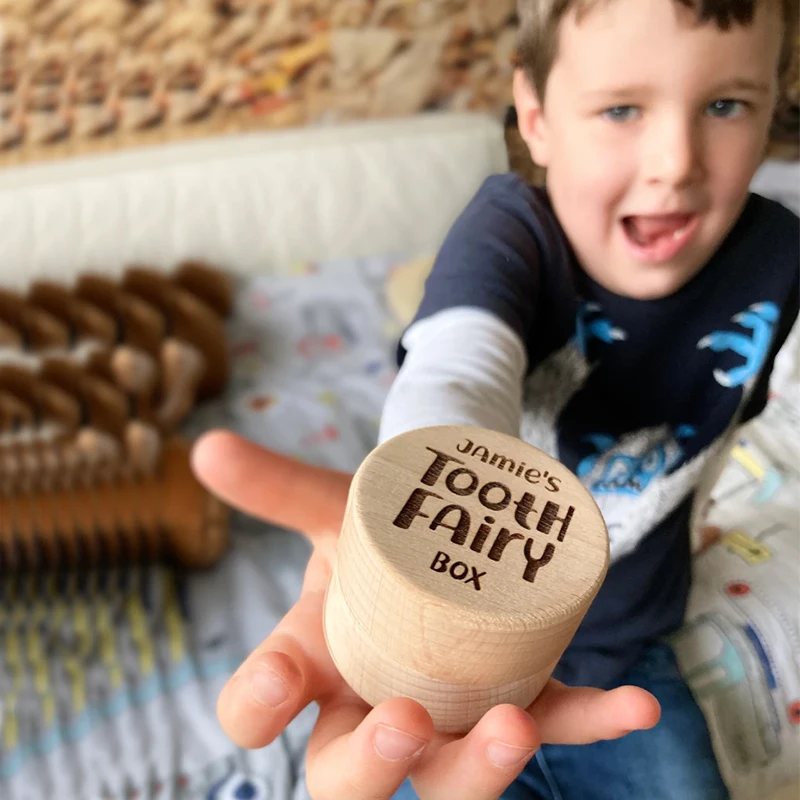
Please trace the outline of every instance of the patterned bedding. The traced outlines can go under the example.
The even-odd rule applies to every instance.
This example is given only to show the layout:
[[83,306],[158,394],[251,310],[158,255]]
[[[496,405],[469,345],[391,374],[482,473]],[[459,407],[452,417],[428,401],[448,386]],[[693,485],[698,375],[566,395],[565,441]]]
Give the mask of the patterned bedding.
[[[263,639],[298,595],[308,549],[300,536],[271,528],[244,515],[233,515],[233,549],[216,569],[186,577],[157,569],[106,576],[93,585],[48,588],[31,604],[22,587],[0,607],[0,798],[84,800],[143,798],[304,800],[303,751],[315,712],[308,710],[272,745],[257,752],[238,751],[216,723],[215,704],[219,688],[244,655]],[[689,623],[676,640],[683,666],[712,723],[716,746],[737,800],[760,800],[796,774],[800,715],[799,643],[796,616],[799,554],[797,525],[800,472],[790,437],[799,431],[790,363],[784,370],[789,375],[769,415],[735,447],[714,496],[706,547],[697,558],[697,580]],[[399,330],[387,305],[386,278],[406,260],[389,257],[293,266],[276,275],[242,280],[229,330],[233,367],[227,394],[195,410],[185,431],[191,436],[216,425],[231,428],[259,443],[316,463],[353,471],[375,441],[382,399],[394,375],[394,342]]]
[[[236,750],[218,726],[214,704],[224,682],[248,652],[266,636],[298,596],[309,548],[301,537],[234,514],[232,548],[220,565],[202,574],[178,575],[162,569],[97,574],[74,585],[20,581],[0,598],[0,799],[5,800],[143,800],[147,798],[191,800],[304,800],[303,752],[315,711],[303,713],[275,743],[255,753]],[[388,258],[295,267],[278,276],[243,281],[228,331],[234,366],[226,394],[196,409],[186,427],[187,436],[224,425],[268,446],[320,464],[354,470],[375,439],[382,398],[393,376],[391,340],[396,334],[382,300],[385,279],[394,262]]]
[[741,431],[714,490],[704,535],[705,545],[696,558],[694,586],[687,623],[675,642],[683,670],[707,717],[723,773],[736,800],[770,798],[780,787],[800,783],[800,638],[798,623],[800,575],[800,363],[796,328],[775,369],[770,404],[764,414]]

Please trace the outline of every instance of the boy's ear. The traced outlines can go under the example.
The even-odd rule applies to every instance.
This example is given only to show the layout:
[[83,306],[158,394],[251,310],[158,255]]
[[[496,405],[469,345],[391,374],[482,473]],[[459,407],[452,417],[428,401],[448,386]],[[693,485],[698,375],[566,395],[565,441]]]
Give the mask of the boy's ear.
[[518,68],[514,71],[513,84],[513,91],[514,101],[517,112],[518,128],[521,136],[527,145],[534,162],[541,167],[547,168],[549,160],[549,138],[542,108],[535,90],[523,70]]

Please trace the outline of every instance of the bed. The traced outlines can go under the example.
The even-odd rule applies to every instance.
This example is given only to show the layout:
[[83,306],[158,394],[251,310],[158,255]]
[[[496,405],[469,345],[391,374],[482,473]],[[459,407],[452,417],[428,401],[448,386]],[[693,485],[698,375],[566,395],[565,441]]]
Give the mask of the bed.
[[[502,128],[481,115],[431,114],[408,120],[235,137],[7,170],[0,174],[0,285],[22,288],[36,276],[70,280],[89,267],[117,275],[130,263],[146,263],[165,269],[194,256],[225,266],[235,277],[235,304],[227,329],[232,368],[226,393],[196,408],[184,428],[189,437],[215,426],[232,428],[257,442],[318,464],[353,470],[375,442],[382,399],[394,376],[394,345],[430,258],[455,215],[486,174],[507,169]],[[305,745],[315,714],[308,709],[270,746],[254,753],[237,750],[225,737],[215,719],[218,690],[245,654],[266,636],[297,596],[308,551],[302,538],[234,513],[231,550],[216,568],[185,576],[155,567],[135,573],[136,593],[93,595],[65,610],[26,601],[6,604],[0,618],[0,795],[4,800],[142,798],[297,800],[307,797],[303,775]],[[789,353],[780,365],[769,412],[735,441],[711,496],[709,515],[698,521],[697,579],[687,624],[675,640],[682,666],[711,723],[715,747],[736,800],[762,800],[797,781],[800,734],[800,652],[796,611],[799,568],[798,362]],[[794,206],[792,166],[766,164],[758,188]],[[34,635],[58,645],[50,652],[48,692],[42,690]],[[108,607],[116,621],[114,653],[104,653],[97,639]]]

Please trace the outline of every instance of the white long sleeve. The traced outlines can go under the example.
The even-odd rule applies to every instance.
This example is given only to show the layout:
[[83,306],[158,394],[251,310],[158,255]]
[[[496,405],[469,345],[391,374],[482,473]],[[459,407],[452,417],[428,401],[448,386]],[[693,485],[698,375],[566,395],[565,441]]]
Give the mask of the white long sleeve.
[[404,432],[426,426],[445,424],[473,425],[519,436],[522,407],[523,382],[527,361],[523,342],[511,328],[491,313],[477,308],[458,307],[442,311],[412,325],[404,335],[402,342],[407,351],[405,360],[389,392],[383,411],[379,435],[380,442]]

